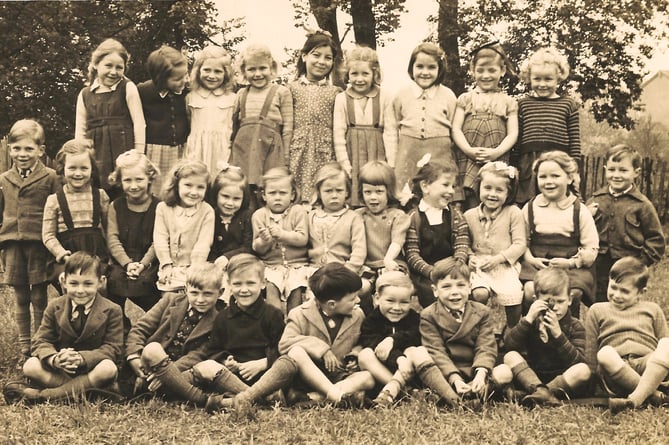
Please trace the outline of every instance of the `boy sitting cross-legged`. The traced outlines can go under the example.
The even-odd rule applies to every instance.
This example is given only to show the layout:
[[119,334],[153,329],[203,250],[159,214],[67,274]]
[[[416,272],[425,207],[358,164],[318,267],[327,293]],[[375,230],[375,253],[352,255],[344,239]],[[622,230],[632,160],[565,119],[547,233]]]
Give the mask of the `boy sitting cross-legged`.
[[392,404],[401,389],[412,376],[416,373],[426,385],[437,392],[440,397],[450,404],[457,403],[457,396],[434,364],[426,349],[422,347],[419,326],[421,316],[410,307],[414,288],[409,276],[399,271],[384,272],[377,280],[375,299],[376,307],[363,321],[359,343],[362,348],[357,358],[361,369],[368,370],[379,383],[385,385],[373,402],[377,406],[388,406]]
[[84,252],[78,252],[71,255],[66,262],[59,280],[65,295],[49,302],[36,335],[32,351],[33,356],[24,363],[23,374],[44,389],[31,388],[17,382],[7,384],[3,390],[6,401],[10,403],[23,399],[31,403],[44,401],[82,397],[87,390],[108,386],[114,382],[118,372],[116,363],[120,360],[123,340],[122,316],[120,307],[98,294],[99,289],[104,288],[106,280],[102,273],[102,264],[98,258]]
[[148,384],[148,389],[153,392],[165,385],[164,391],[181,399],[188,399],[178,385],[165,384],[174,380],[189,382],[187,387],[191,387],[195,377],[191,368],[206,357],[206,347],[209,340],[216,313],[215,305],[221,293],[222,273],[218,267],[209,262],[190,266],[186,272],[186,293],[171,292],[165,293],[158,303],[145,314],[140,319],[131,329],[128,335],[126,348],[127,360],[138,379],[136,390]]
[[502,380],[511,373],[516,383],[529,394],[522,399],[523,404],[534,405],[555,405],[559,403],[557,396],[576,396],[586,385],[592,376],[583,356],[585,345],[585,331],[581,321],[572,317],[569,309],[572,301],[569,291],[569,277],[564,270],[552,267],[537,271],[534,280],[534,288],[536,299],[530,307],[526,316],[521,319],[519,323],[506,333],[504,341],[507,352],[504,357],[504,363],[493,369],[493,379]]
[[647,401],[652,404],[659,405],[667,403],[667,396],[657,389],[669,373],[669,333],[665,316],[661,308],[655,303],[648,301],[639,301],[645,291],[649,275],[647,267],[639,260],[633,257],[624,257],[614,263],[610,270],[607,294],[609,302],[602,302],[592,305],[587,315],[585,324],[586,334],[586,346],[585,351],[586,361],[593,371],[599,371],[603,386],[614,398],[609,399],[609,408],[613,414],[626,409],[635,409]]

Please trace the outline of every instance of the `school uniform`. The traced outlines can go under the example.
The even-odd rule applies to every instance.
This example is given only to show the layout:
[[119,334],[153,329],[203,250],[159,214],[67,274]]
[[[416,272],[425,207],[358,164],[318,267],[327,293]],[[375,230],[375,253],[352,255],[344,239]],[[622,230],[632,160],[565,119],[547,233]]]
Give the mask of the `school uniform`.
[[249,208],[235,213],[228,224],[224,224],[218,211],[216,211],[213,240],[208,258],[208,261],[213,262],[219,257],[224,255],[229,259],[235,255],[241,253],[252,253],[253,230],[251,220],[252,212]]
[[206,348],[217,312],[214,308],[204,314],[185,339],[180,339],[180,330],[189,310],[188,296],[180,293],[166,293],[131,329],[128,335],[126,343],[126,357],[136,354],[140,354],[145,346],[152,342],[159,342],[166,352],[177,342],[180,347],[178,353],[179,358],[174,362],[180,371],[185,371],[206,358]]
[[495,364],[497,353],[497,347],[494,335],[493,323],[490,317],[490,310],[483,304],[472,301],[467,301],[462,314],[462,319],[459,323],[452,314],[441,302],[437,301],[421,312],[420,331],[422,339],[422,344],[429,352],[435,363],[446,378],[455,373],[462,375],[465,379],[472,379],[477,368],[484,368],[490,371]]
[[46,308],[42,322],[35,336],[32,349],[32,355],[40,359],[43,364],[47,364],[49,359],[60,350],[64,348],[71,348],[80,353],[84,361],[80,368],[81,372],[89,372],[103,360],[108,359],[118,364],[121,357],[123,341],[123,329],[122,316],[120,307],[98,294],[95,298],[86,316],[86,320],[81,332],[77,333],[74,325],[72,303],[68,296],[62,296],[51,301]]

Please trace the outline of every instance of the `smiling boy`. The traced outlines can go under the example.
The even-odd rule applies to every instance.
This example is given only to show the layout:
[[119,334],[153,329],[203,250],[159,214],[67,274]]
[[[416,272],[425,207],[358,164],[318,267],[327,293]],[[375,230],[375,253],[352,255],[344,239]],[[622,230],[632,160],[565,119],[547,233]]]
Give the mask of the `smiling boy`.
[[614,414],[622,410],[637,408],[646,401],[656,405],[665,404],[669,401],[666,395],[657,390],[669,372],[669,333],[665,316],[661,308],[654,302],[639,300],[645,292],[649,276],[648,268],[638,259],[631,257],[623,257],[611,267],[607,292],[608,301],[593,304],[588,312],[585,324],[586,334],[586,345],[585,352],[586,360],[592,371],[599,373],[602,385],[613,398],[609,399],[610,410]]

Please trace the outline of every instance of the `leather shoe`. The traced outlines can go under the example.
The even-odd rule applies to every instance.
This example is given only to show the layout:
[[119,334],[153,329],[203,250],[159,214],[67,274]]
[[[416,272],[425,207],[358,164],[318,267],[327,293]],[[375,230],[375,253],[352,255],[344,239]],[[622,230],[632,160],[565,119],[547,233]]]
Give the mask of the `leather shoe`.
[[543,386],[538,386],[534,392],[525,396],[521,401],[521,405],[531,407],[536,406],[555,406],[560,405],[560,401],[547,388]]

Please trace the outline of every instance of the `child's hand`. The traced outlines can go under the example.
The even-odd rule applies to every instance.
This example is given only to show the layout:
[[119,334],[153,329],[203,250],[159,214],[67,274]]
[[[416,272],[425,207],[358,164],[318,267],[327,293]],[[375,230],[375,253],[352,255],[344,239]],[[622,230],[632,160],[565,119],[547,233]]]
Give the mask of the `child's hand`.
[[161,267],[158,273],[159,280],[157,280],[161,283],[165,284],[169,284],[170,283],[173,270],[173,266],[172,264],[168,264]]
[[547,330],[553,338],[559,337],[562,332],[559,323],[559,321],[554,311],[549,309],[544,316],[543,319]]
[[271,238],[278,240],[282,237],[283,233],[283,229],[278,225],[280,224],[272,223],[271,223],[268,228]]
[[379,360],[383,362],[387,360],[390,353],[394,345],[394,341],[392,337],[387,337],[377,345],[374,351]]
[[156,377],[154,373],[152,373],[147,376],[148,388],[149,391],[154,392],[158,390],[162,385],[162,382],[158,379]]
[[220,255],[214,262],[214,264],[222,270],[225,271],[227,267],[229,261],[228,258],[223,255]]
[[326,369],[330,372],[335,372],[335,371],[343,368],[343,364],[340,361],[330,349],[323,356],[323,361]]
[[487,385],[486,380],[487,372],[484,370],[478,370],[474,378],[470,383],[470,387],[471,391],[475,393],[480,395],[484,393],[486,389]]
[[593,217],[596,216],[596,215],[598,211],[598,203],[593,201],[587,204],[586,205],[586,206],[591,213]]
[[141,360],[138,358],[134,358],[128,362],[129,366],[130,366],[134,373],[138,378],[145,379],[147,377],[142,368],[141,364]]
[[393,271],[400,270],[400,267],[398,263],[393,259],[384,259],[384,269],[387,271]]
[[499,265],[505,262],[507,260],[501,255],[492,255],[494,256],[489,256],[482,258],[477,261],[476,267],[484,271],[489,271],[493,269]]
[[232,355],[229,355],[222,364],[228,369],[234,373],[238,373],[239,371],[239,364],[234,358]]
[[268,363],[267,358],[261,358],[263,359],[254,360],[238,364],[238,373],[244,380],[249,381],[255,377],[261,372],[265,371],[268,367]]
[[140,262],[132,262],[127,265],[126,270],[127,278],[133,280],[138,278],[138,277],[144,269],[144,265]]
[[475,159],[477,162],[484,163],[491,161],[493,157],[493,149],[485,147],[476,147],[476,155]]
[[273,239],[272,235],[269,228],[263,228],[259,230],[258,235],[258,236],[262,242],[266,243],[270,243]]
[[551,266],[563,269],[570,269],[571,265],[572,264],[571,259],[563,258],[554,258],[550,260],[548,264]]
[[527,315],[526,313],[525,319],[531,324],[533,324],[537,318],[543,314],[548,310],[548,306],[546,301],[537,299],[533,302],[529,309]]
[[526,260],[530,265],[539,270],[543,269],[547,267],[548,267],[549,261],[548,259],[542,258],[532,257],[530,258],[526,258]]
[[465,395],[471,392],[472,390],[471,386],[467,384],[462,380],[459,379],[454,381],[453,385],[457,394],[461,396]]

